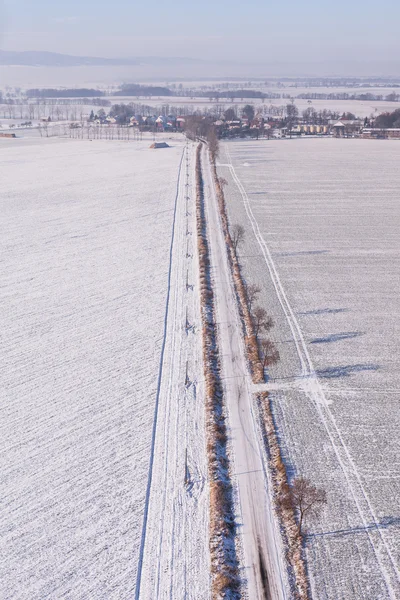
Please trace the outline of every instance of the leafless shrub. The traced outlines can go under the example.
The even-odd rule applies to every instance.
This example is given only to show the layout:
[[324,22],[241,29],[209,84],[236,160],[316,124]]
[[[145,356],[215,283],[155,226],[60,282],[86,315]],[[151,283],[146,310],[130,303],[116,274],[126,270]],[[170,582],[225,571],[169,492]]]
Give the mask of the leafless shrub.
[[237,252],[237,249],[240,243],[241,244],[244,240],[245,234],[245,230],[243,226],[239,224],[234,224],[231,228],[231,237],[234,251]]
[[284,539],[287,550],[286,554],[289,566],[293,573],[295,584],[294,597],[304,600],[310,599],[304,556],[302,549],[302,541],[295,515],[296,510],[291,499],[291,494],[285,465],[283,461],[271,409],[270,402],[267,391],[258,395],[258,404],[262,419],[264,440],[269,458],[269,462],[272,473],[273,489],[277,511],[281,522]]
[[253,319],[255,336],[258,337],[258,335],[261,330],[268,331],[273,327],[273,322],[272,318],[268,316],[266,310],[262,307],[258,306],[254,308],[252,315]]
[[250,312],[251,312],[253,304],[257,299],[261,291],[261,289],[258,285],[254,284],[251,284],[246,287],[248,306]]
[[298,514],[298,525],[299,535],[303,535],[303,525],[306,518],[311,517],[317,518],[320,514],[327,502],[326,491],[313,485],[310,480],[301,475],[293,480],[292,486],[288,488],[282,499],[284,505],[290,504]]
[[279,352],[273,342],[265,338],[260,339],[261,360],[264,371],[267,366],[271,366],[275,364],[279,361],[280,357]]

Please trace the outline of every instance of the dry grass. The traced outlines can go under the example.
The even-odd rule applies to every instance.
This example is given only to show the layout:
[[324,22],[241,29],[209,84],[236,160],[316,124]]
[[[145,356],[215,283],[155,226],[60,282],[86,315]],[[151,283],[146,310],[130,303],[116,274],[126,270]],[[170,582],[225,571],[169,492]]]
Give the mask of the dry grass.
[[223,231],[231,267],[236,294],[239,302],[239,309],[245,331],[245,344],[247,359],[250,366],[252,377],[254,383],[262,383],[264,380],[264,374],[262,364],[260,358],[257,338],[255,334],[253,320],[249,309],[246,288],[241,273],[240,266],[229,229],[229,225],[226,210],[224,192],[217,174],[215,162],[212,160],[213,177],[217,195],[219,210],[221,216]]
[[210,282],[210,264],[203,201],[203,184],[201,168],[201,144],[198,145],[196,157],[196,225],[199,262],[202,327],[202,347],[205,383],[207,450],[210,487],[210,542],[212,589],[212,598],[216,600],[226,598],[236,599],[240,597],[240,583],[237,556],[236,558],[234,510],[231,484],[229,474],[229,461],[227,451],[227,433],[224,414],[223,391],[220,376],[220,363],[216,338],[213,291]]
[[307,575],[305,559],[302,548],[302,539],[298,529],[294,509],[286,502],[282,502],[282,498],[287,498],[287,494],[289,486],[286,468],[282,458],[281,452],[277,437],[269,398],[267,391],[258,395],[258,402],[263,424],[264,432],[264,440],[267,448],[272,475],[276,510],[279,516],[284,534],[286,550],[286,557],[291,570],[295,597],[302,600],[309,600],[310,596]]

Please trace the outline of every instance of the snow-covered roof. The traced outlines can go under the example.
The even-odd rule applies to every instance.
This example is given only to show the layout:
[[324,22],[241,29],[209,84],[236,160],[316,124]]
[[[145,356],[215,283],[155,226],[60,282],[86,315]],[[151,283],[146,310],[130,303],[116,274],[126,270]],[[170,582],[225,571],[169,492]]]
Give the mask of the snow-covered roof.
[[362,121],[357,119],[355,120],[350,120],[342,119],[340,120],[335,122],[333,126],[336,127],[344,127],[350,125],[360,125],[364,122]]

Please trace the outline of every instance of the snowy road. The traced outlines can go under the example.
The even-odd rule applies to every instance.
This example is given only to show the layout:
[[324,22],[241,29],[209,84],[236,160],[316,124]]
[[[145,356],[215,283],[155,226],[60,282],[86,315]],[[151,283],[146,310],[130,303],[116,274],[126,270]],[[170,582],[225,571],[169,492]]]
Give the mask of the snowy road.
[[252,385],[246,362],[241,326],[218,208],[213,185],[210,162],[207,151],[203,150],[203,166],[204,172],[206,216],[208,223],[209,238],[211,257],[212,278],[216,302],[216,311],[223,379],[231,434],[231,445],[233,453],[233,484],[237,486],[239,503],[238,521],[241,526],[241,536],[244,558],[244,567],[243,578],[247,581],[247,596],[252,599],[288,599],[286,572],[280,540],[280,535],[273,511],[267,471],[262,449],[261,439],[253,409]]

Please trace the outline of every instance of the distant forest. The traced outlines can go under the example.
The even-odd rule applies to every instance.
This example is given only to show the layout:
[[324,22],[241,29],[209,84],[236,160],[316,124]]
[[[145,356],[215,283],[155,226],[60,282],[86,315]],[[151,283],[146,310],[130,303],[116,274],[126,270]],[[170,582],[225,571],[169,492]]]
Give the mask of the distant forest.
[[98,97],[105,96],[105,93],[99,90],[82,88],[80,89],[31,89],[27,90],[26,95],[29,98],[81,98]]
[[149,96],[147,97],[156,96],[175,96],[174,92],[170,89],[166,87],[156,86],[146,86],[138,84],[123,84],[118,92],[113,93],[113,95],[118,96]]
[[259,90],[249,89],[221,90],[206,90],[185,88],[181,86],[177,89],[161,86],[144,85],[133,83],[120,85],[119,90],[107,93],[97,89],[88,89],[84,88],[78,89],[31,89],[26,92],[27,98],[98,98],[106,96],[145,97],[176,97],[207,98],[216,101],[227,99],[233,101],[237,99],[256,99],[264,101],[268,99],[282,99],[337,100],[385,101],[394,102],[400,102],[400,94],[394,91],[386,95],[366,92],[356,93],[339,92],[331,93],[307,92],[300,93],[295,96],[291,93],[270,91],[264,92]]

